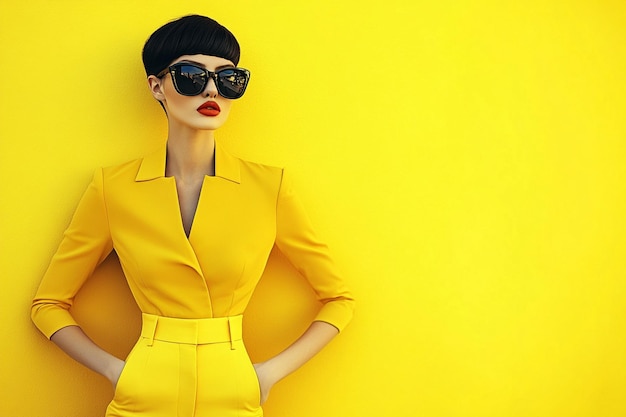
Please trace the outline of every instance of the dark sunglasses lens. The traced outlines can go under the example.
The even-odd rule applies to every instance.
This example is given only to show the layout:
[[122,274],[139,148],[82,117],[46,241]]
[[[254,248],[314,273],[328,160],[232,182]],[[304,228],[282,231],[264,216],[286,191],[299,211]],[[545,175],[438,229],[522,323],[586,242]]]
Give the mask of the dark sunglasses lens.
[[234,99],[239,98],[244,94],[249,78],[249,74],[247,71],[240,69],[227,68],[217,72],[218,78],[217,88],[219,93],[225,98]]
[[184,65],[175,67],[174,75],[175,86],[179,93],[183,95],[196,95],[201,93],[205,88],[207,81],[206,73],[201,69],[197,67],[189,65]]

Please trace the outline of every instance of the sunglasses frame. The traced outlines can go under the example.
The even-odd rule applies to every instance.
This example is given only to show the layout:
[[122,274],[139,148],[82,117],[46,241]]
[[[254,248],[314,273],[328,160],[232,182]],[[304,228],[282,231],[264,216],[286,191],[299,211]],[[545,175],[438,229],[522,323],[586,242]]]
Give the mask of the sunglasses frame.
[[[244,68],[238,67],[227,67],[214,72],[206,69],[195,64],[183,62],[179,62],[168,67],[157,74],[157,78],[161,78],[168,73],[170,73],[174,87],[179,94],[186,96],[191,96],[200,95],[206,88],[210,79],[213,79],[218,92],[222,97],[230,99],[237,99],[242,97],[247,87],[250,77],[250,71]],[[197,94],[189,94],[181,91],[177,83],[175,74],[177,69],[184,66],[190,66],[204,72],[207,81]],[[235,97],[229,97],[220,90],[219,76],[218,74],[223,71],[231,71],[233,70],[241,71],[245,76],[245,82],[241,92]]]

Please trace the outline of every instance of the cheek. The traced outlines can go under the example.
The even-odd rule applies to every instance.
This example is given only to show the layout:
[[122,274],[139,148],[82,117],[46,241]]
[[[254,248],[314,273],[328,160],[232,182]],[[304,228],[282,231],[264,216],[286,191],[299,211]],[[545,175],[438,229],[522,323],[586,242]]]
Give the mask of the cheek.
[[166,95],[165,102],[166,107],[174,114],[183,115],[189,115],[191,111],[195,110],[195,108],[189,97],[183,96],[175,92],[167,92],[170,93]]
[[227,117],[229,115],[231,108],[231,102],[227,102],[220,105],[222,114]]

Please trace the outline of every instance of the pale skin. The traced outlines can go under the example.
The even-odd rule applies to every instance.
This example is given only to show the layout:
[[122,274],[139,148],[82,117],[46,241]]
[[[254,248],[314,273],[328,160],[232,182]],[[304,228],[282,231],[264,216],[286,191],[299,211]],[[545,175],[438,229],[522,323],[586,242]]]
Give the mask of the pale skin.
[[[232,100],[219,96],[213,79],[209,82],[204,92],[196,96],[183,96],[176,93],[169,74],[160,79],[154,76],[148,77],[148,85],[153,96],[163,104],[168,116],[168,135],[166,176],[175,178],[178,194],[183,228],[188,237],[192,226],[204,177],[215,175],[214,142],[214,133],[227,119]],[[263,362],[254,364],[261,390],[261,405],[265,402],[273,385],[299,368],[324,348],[338,333],[337,328],[327,322],[315,321],[294,343],[277,355]],[[60,329],[50,339],[72,358],[96,372],[104,376],[115,386],[126,363],[97,346],[78,326],[69,326]],[[227,66],[234,66],[232,62],[220,57],[202,55],[188,55],[179,58],[173,62],[190,61],[200,64],[211,71]],[[217,102],[221,110],[219,115],[211,117],[200,114],[195,109],[208,100]]]

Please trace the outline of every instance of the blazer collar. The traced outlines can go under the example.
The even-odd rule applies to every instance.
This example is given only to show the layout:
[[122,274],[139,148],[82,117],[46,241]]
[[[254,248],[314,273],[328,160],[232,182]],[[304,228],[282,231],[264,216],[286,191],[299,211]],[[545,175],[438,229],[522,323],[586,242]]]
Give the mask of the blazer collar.
[[[142,160],[140,167],[136,176],[135,181],[147,181],[165,177],[165,169],[167,149],[166,143],[162,147],[155,152],[144,157]],[[240,184],[240,172],[239,159],[231,155],[223,148],[218,140],[215,140],[215,176]]]

